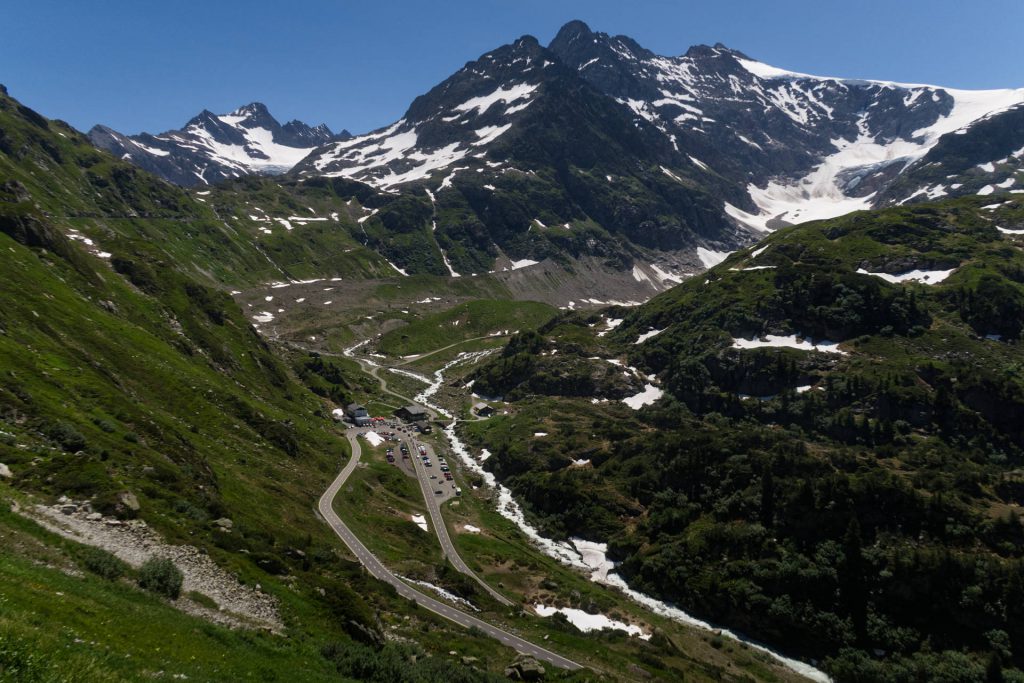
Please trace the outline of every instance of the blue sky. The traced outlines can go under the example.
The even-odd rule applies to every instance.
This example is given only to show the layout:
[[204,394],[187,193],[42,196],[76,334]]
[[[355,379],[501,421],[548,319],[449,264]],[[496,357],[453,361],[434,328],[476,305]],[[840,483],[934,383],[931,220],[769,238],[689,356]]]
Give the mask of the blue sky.
[[279,120],[295,118],[361,133],[397,120],[413,99],[480,54],[528,33],[546,44],[566,21],[579,17],[595,30],[628,35],[660,54],[682,54],[691,44],[720,42],[776,66],[815,74],[929,83],[964,88],[1024,87],[1024,3],[1020,0],[706,0],[379,0],[369,3],[352,0],[34,0],[9,2],[4,9],[4,38],[0,43],[0,79],[18,99],[49,117],[65,119],[83,131],[100,122],[127,133],[174,129],[205,107],[221,114],[253,100],[264,101]]

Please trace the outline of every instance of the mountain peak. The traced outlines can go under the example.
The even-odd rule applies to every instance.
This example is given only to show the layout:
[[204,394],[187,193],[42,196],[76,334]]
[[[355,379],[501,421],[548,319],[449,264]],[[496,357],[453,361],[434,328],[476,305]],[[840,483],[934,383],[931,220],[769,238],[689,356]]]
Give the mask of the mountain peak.
[[698,44],[690,47],[683,56],[693,59],[706,58],[718,56],[720,53],[721,48],[717,47],[721,44],[716,44],[715,46],[711,46],[704,44]]
[[561,27],[549,46],[561,45],[565,46],[581,39],[586,39],[593,38],[595,34],[586,23],[580,20],[572,20]]
[[146,134],[124,136],[104,126],[96,125],[89,133],[93,144],[177,184],[188,186],[199,183],[206,184],[253,173],[277,174],[286,172],[315,148],[336,137],[325,124],[313,128],[296,119],[282,125],[271,115],[265,103],[254,101],[221,115],[205,109],[187,122],[183,129],[170,131],[157,135]]
[[519,47],[534,48],[540,46],[539,40],[531,35],[527,34],[522,36],[515,41],[514,46]]
[[269,111],[265,104],[258,101],[255,101],[238,108],[231,113],[232,116],[270,116]]
[[217,119],[217,115],[208,109],[204,108],[201,112],[188,121],[185,126],[186,130],[193,127],[204,127],[211,124],[216,125]]
[[730,56],[735,58],[750,59],[743,53],[729,47],[720,42],[716,42],[713,46],[702,44],[691,46],[683,56],[693,59],[701,59],[716,58],[724,56]]

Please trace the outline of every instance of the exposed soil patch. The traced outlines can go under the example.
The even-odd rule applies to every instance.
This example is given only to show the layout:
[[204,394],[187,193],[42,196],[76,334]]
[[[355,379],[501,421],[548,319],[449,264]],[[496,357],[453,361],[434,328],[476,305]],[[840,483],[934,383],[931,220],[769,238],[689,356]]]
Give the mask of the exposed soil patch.
[[18,512],[32,519],[51,531],[71,540],[104,549],[136,568],[152,557],[169,557],[183,574],[182,595],[197,592],[213,600],[219,608],[215,610],[183,598],[174,603],[179,609],[223,625],[239,628],[264,628],[276,632],[284,631],[276,599],[256,588],[243,585],[194,546],[167,544],[141,520],[122,521],[111,518],[104,518],[84,507],[69,512],[72,506],[60,504],[53,506],[36,505],[30,509],[21,508]]

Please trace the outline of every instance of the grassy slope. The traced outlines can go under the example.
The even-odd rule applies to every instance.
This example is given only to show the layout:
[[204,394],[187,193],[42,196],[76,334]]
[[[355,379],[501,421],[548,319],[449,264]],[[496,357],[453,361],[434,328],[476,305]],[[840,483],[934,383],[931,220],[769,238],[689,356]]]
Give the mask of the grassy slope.
[[417,320],[384,335],[378,342],[378,349],[387,354],[399,356],[422,353],[465,340],[497,333],[508,333],[536,327],[551,317],[557,311],[552,307],[542,303],[489,300],[474,300]]
[[[315,643],[295,644],[268,634],[231,631],[168,607],[165,601],[134,586],[129,579],[110,581],[90,573],[80,562],[80,547],[44,531],[32,523],[4,509],[0,514],[0,532],[7,550],[0,559],[0,674],[21,681],[57,681],[135,680],[162,670],[169,676],[183,674],[194,680],[281,680],[298,678],[311,681],[338,680],[332,666],[317,653]],[[232,654],[245,651],[245,657]]]
[[[68,494],[112,515],[131,514],[117,504],[119,494],[129,490],[138,496],[141,518],[168,539],[200,546],[222,567],[279,598],[288,638],[236,634],[208,626],[130,588],[59,573],[69,563],[67,545],[6,514],[0,520],[5,541],[15,536],[36,538],[20,552],[5,553],[0,574],[0,595],[4,601],[0,671],[28,666],[18,680],[130,679],[174,665],[198,678],[292,677],[315,680],[335,669],[385,681],[387,667],[406,660],[405,646],[368,649],[360,641],[379,641],[384,628],[406,642],[421,642],[439,653],[490,642],[414,610],[342,557],[336,538],[311,514],[316,499],[348,453],[321,403],[258,336],[229,297],[197,280],[208,272],[225,279],[263,277],[265,259],[210,220],[208,211],[183,193],[89,148],[65,125],[49,122],[4,96],[0,100],[0,427],[0,460],[13,470],[13,480],[0,480],[0,507],[6,509],[12,496],[24,504]],[[484,679],[445,658],[404,668],[410,677]],[[75,226],[114,255],[103,259],[64,234]],[[109,652],[84,652],[64,624],[88,642],[101,635]],[[216,531],[211,521],[224,516],[235,521],[231,535]],[[161,219],[126,217],[146,213],[161,214]],[[34,562],[42,554],[57,570]],[[194,640],[196,661],[184,659]]]
[[209,205],[222,220],[257,246],[281,270],[275,280],[302,280],[328,276],[340,276],[350,279],[393,277],[398,274],[379,253],[389,254],[380,244],[368,240],[366,228],[379,224],[378,217],[369,225],[357,221],[370,216],[370,212],[392,200],[359,183],[341,180],[313,180],[300,182],[284,179],[250,177],[193,192],[193,196]]

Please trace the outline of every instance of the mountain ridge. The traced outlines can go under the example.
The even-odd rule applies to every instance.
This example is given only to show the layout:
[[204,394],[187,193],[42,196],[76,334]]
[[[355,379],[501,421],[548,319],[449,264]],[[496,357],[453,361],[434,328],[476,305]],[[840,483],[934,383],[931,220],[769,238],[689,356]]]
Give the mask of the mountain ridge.
[[[948,145],[938,145],[945,136],[965,133],[991,119],[1014,120],[1011,109],[1024,101],[1024,89],[976,91],[866,79],[822,77],[773,67],[720,43],[692,46],[677,57],[658,55],[627,36],[595,32],[583,21],[566,22],[547,46],[527,34],[470,62],[424,94],[413,99],[402,118],[392,124],[358,136],[340,135],[288,157],[291,174],[300,178],[323,176],[359,180],[385,193],[430,191],[435,198],[469,184],[472,193],[503,192],[511,173],[535,174],[546,189],[515,198],[519,226],[496,226],[481,198],[456,197],[460,218],[457,227],[438,214],[437,231],[470,252],[508,250],[510,231],[527,231],[540,213],[563,226],[586,217],[613,234],[661,236],[639,244],[668,250],[691,249],[690,256],[670,256],[680,267],[701,266],[692,249],[732,250],[777,227],[859,210],[979,191],[997,193],[1023,191],[1024,129],[1008,123],[1001,126],[1013,152],[939,178],[927,168]],[[656,212],[641,210],[633,218],[582,197],[616,194],[616,178],[639,178],[630,194],[650,192],[650,173],[659,173],[682,186],[675,191],[686,198]],[[206,111],[190,124],[216,131],[237,146],[242,141],[221,118]],[[241,165],[229,158],[224,176],[233,177],[256,170],[279,172],[286,170],[262,159]],[[537,148],[532,140],[572,140],[582,131],[594,131],[588,143]],[[190,184],[220,179],[194,167],[174,177]],[[585,122],[538,103],[558,100],[587,114]],[[303,125],[298,144],[312,144],[330,131]],[[151,171],[173,163],[136,150]],[[617,149],[620,163],[600,169],[603,151]],[[480,268],[490,257],[476,256],[451,272]],[[539,195],[558,194],[561,208],[553,214]],[[115,148],[108,131],[95,130],[96,142]],[[475,237],[467,243],[466,217],[471,215]],[[518,258],[535,258],[538,253],[514,248]],[[625,116],[631,120],[631,129],[612,122]],[[159,143],[141,136],[138,141],[146,147]],[[608,101],[599,104],[585,85]]]
[[324,123],[312,127],[296,119],[281,125],[262,102],[255,101],[220,116],[205,108],[180,128],[154,135],[149,133],[125,135],[97,123],[87,134],[94,145],[178,185],[189,186],[208,184],[255,173],[272,175],[286,172],[310,151],[327,141],[344,138],[350,135],[346,130],[336,134]]

